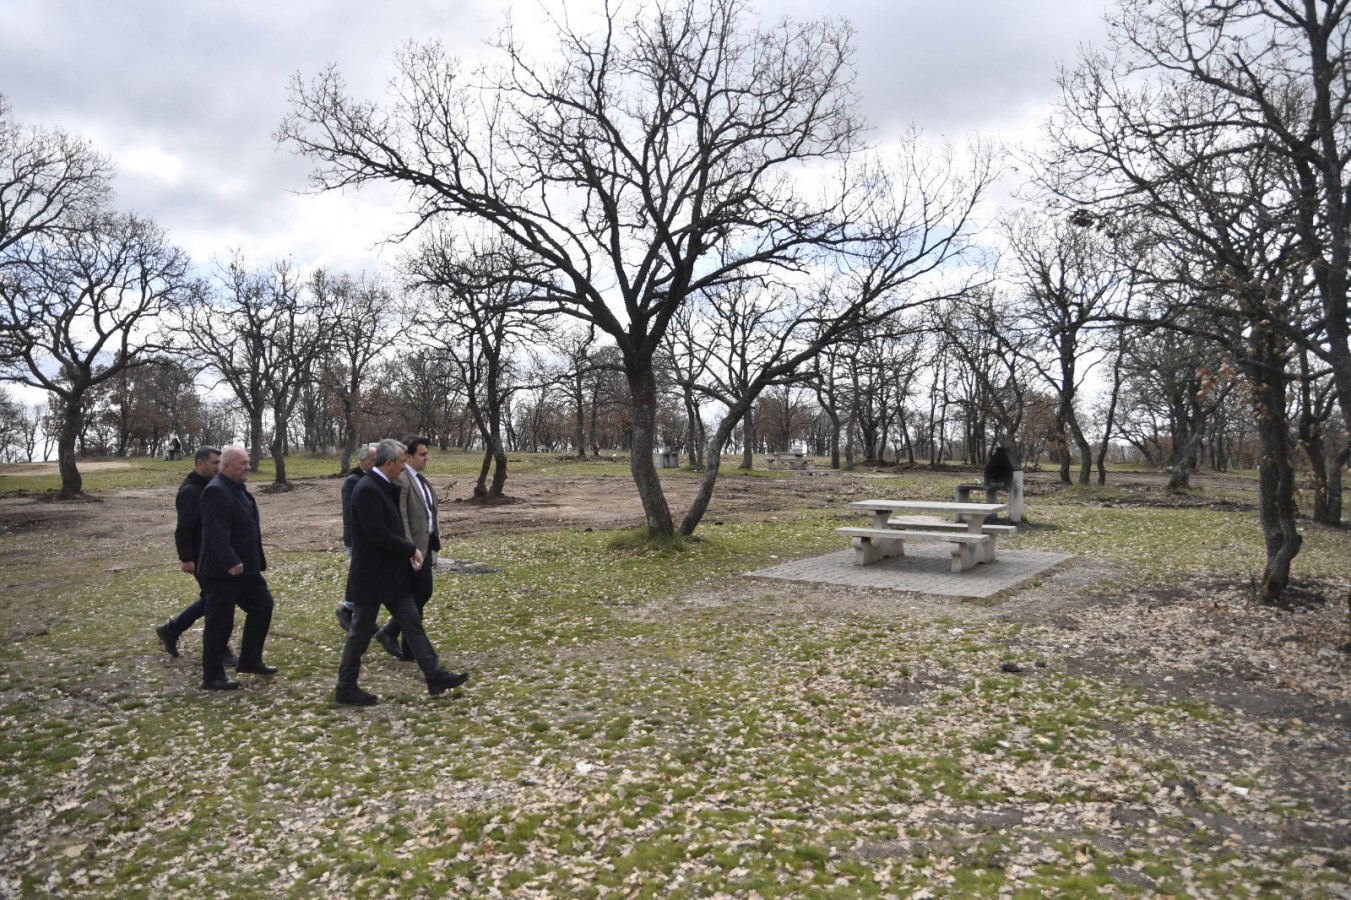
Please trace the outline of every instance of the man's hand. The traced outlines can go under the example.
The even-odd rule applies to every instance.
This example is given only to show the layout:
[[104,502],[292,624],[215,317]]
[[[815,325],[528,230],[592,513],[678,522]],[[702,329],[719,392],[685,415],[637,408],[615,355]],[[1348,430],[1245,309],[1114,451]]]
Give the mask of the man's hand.
[[244,571],[244,564],[241,562],[227,570],[229,575],[234,576],[241,575]]
[[187,574],[195,574],[195,561],[182,561],[180,565],[181,571]]
[[414,555],[410,558],[410,562],[414,571],[420,571],[423,561],[423,556],[420,549],[415,549]]

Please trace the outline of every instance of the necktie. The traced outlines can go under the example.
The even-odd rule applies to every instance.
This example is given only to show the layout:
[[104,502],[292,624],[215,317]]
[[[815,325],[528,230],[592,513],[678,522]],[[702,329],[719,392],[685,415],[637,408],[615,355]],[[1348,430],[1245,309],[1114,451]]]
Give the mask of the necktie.
[[421,473],[417,473],[416,477],[423,492],[425,502],[429,512],[430,522],[431,527],[429,533],[434,534],[438,533],[437,516],[436,506],[434,497],[427,482]]

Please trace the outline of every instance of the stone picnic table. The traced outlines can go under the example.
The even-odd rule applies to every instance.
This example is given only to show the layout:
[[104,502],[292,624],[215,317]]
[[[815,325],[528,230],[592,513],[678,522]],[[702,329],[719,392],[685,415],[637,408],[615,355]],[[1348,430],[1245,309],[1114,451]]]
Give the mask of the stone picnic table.
[[[904,556],[904,542],[909,541],[944,541],[951,544],[951,572],[960,573],[979,563],[993,562],[996,558],[997,534],[1016,532],[1015,526],[985,524],[987,518],[1008,511],[1008,504],[941,501],[879,500],[852,501],[849,507],[870,513],[873,518],[869,527],[841,527],[835,531],[851,537],[857,566],[868,565],[884,558]],[[896,518],[893,513],[935,514],[952,517],[957,521],[939,523],[904,517]]]

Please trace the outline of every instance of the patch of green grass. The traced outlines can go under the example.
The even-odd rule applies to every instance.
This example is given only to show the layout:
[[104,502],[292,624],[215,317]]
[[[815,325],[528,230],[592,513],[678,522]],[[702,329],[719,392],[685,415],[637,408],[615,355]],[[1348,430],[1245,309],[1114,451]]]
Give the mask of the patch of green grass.
[[[1232,735],[1203,702],[1151,706],[1138,688],[1046,670],[1018,679],[996,672],[1022,646],[1060,647],[1062,636],[1036,625],[989,622],[954,636],[955,620],[932,623],[897,616],[797,608],[792,587],[746,590],[740,574],[778,558],[839,549],[837,511],[786,511],[764,522],[726,522],[677,551],[628,544],[603,531],[488,535],[456,543],[455,555],[497,567],[496,575],[439,575],[427,627],[446,663],[470,666],[472,682],[452,696],[429,699],[416,670],[376,651],[365,659],[362,682],[383,699],[368,711],[335,707],[330,698],[343,637],[331,619],[347,561],[335,553],[276,553],[269,579],[278,601],[267,657],[283,671],[223,697],[197,690],[200,631],[185,636],[183,658],[168,660],[150,628],[188,600],[181,575],[153,567],[118,570],[77,560],[61,589],[42,599],[45,632],[0,642],[0,821],[14,850],[0,848],[0,867],[21,872],[16,890],[33,894],[184,893],[464,896],[492,894],[682,896],[911,895],[1068,895],[1134,891],[1112,868],[1140,866],[1161,892],[1305,895],[1349,879],[1342,868],[1303,868],[1252,843],[1230,844],[1197,830],[1197,817],[1249,816],[1226,795],[1209,795],[1202,761],[1112,739],[1120,722],[1161,733],[1179,724],[1219,741]],[[1243,524],[1242,514],[1204,510],[1134,510],[1059,495],[1035,508],[1055,529],[1033,529],[1017,541],[1134,560],[1166,555],[1155,532],[1195,535],[1202,558],[1149,559],[1163,573],[1209,566],[1208,545]],[[881,491],[947,498],[942,479],[909,472],[887,478]],[[910,705],[888,706],[889,686],[938,671],[951,676]],[[1265,807],[1278,818],[1327,818],[1307,797]],[[542,473],[592,467],[627,479],[624,464],[534,460]],[[1165,781],[1200,784],[1200,803],[1170,807]],[[1346,575],[1345,536],[1327,533],[1327,564]],[[1149,827],[1119,825],[1108,812],[1159,809]],[[473,454],[445,454],[440,472],[477,471]],[[1229,783],[1270,791],[1265,770],[1229,776]],[[0,535],[0,549],[37,550],[38,537]],[[9,597],[0,626],[13,628],[25,605]],[[1081,850],[1093,843],[1131,846],[1131,855]],[[1028,816],[995,826],[980,817],[1012,811]]]
[[664,554],[687,552],[697,539],[689,536],[681,535],[664,535],[656,534],[644,527],[637,529],[613,534],[606,545],[608,550],[632,552],[652,552]]

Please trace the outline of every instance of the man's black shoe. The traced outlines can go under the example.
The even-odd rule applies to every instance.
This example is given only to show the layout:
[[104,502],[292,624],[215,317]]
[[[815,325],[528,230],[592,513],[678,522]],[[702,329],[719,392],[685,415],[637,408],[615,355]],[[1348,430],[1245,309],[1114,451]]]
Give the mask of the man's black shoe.
[[372,706],[378,702],[378,697],[355,686],[351,687],[338,686],[335,692],[335,700],[338,704],[354,706]]
[[214,679],[204,680],[201,686],[203,689],[219,691],[230,691],[238,689],[240,686],[239,682],[223,677]]
[[234,667],[238,665],[238,657],[236,653],[227,646],[222,661],[222,665],[226,667]]
[[269,676],[277,674],[278,668],[261,662],[247,666],[235,666],[236,672]]
[[170,621],[163,624],[156,626],[155,631],[166,653],[174,658],[178,658],[180,654],[177,646],[178,636],[173,633]]
[[335,610],[335,614],[338,622],[343,631],[350,631],[354,615],[354,610],[344,604],[340,604]]
[[428,692],[433,696],[458,687],[467,682],[469,675],[468,671],[455,673],[444,670],[438,670],[428,680]]
[[401,654],[399,646],[398,639],[382,630],[375,633],[375,639],[389,654],[397,659],[401,659]]

